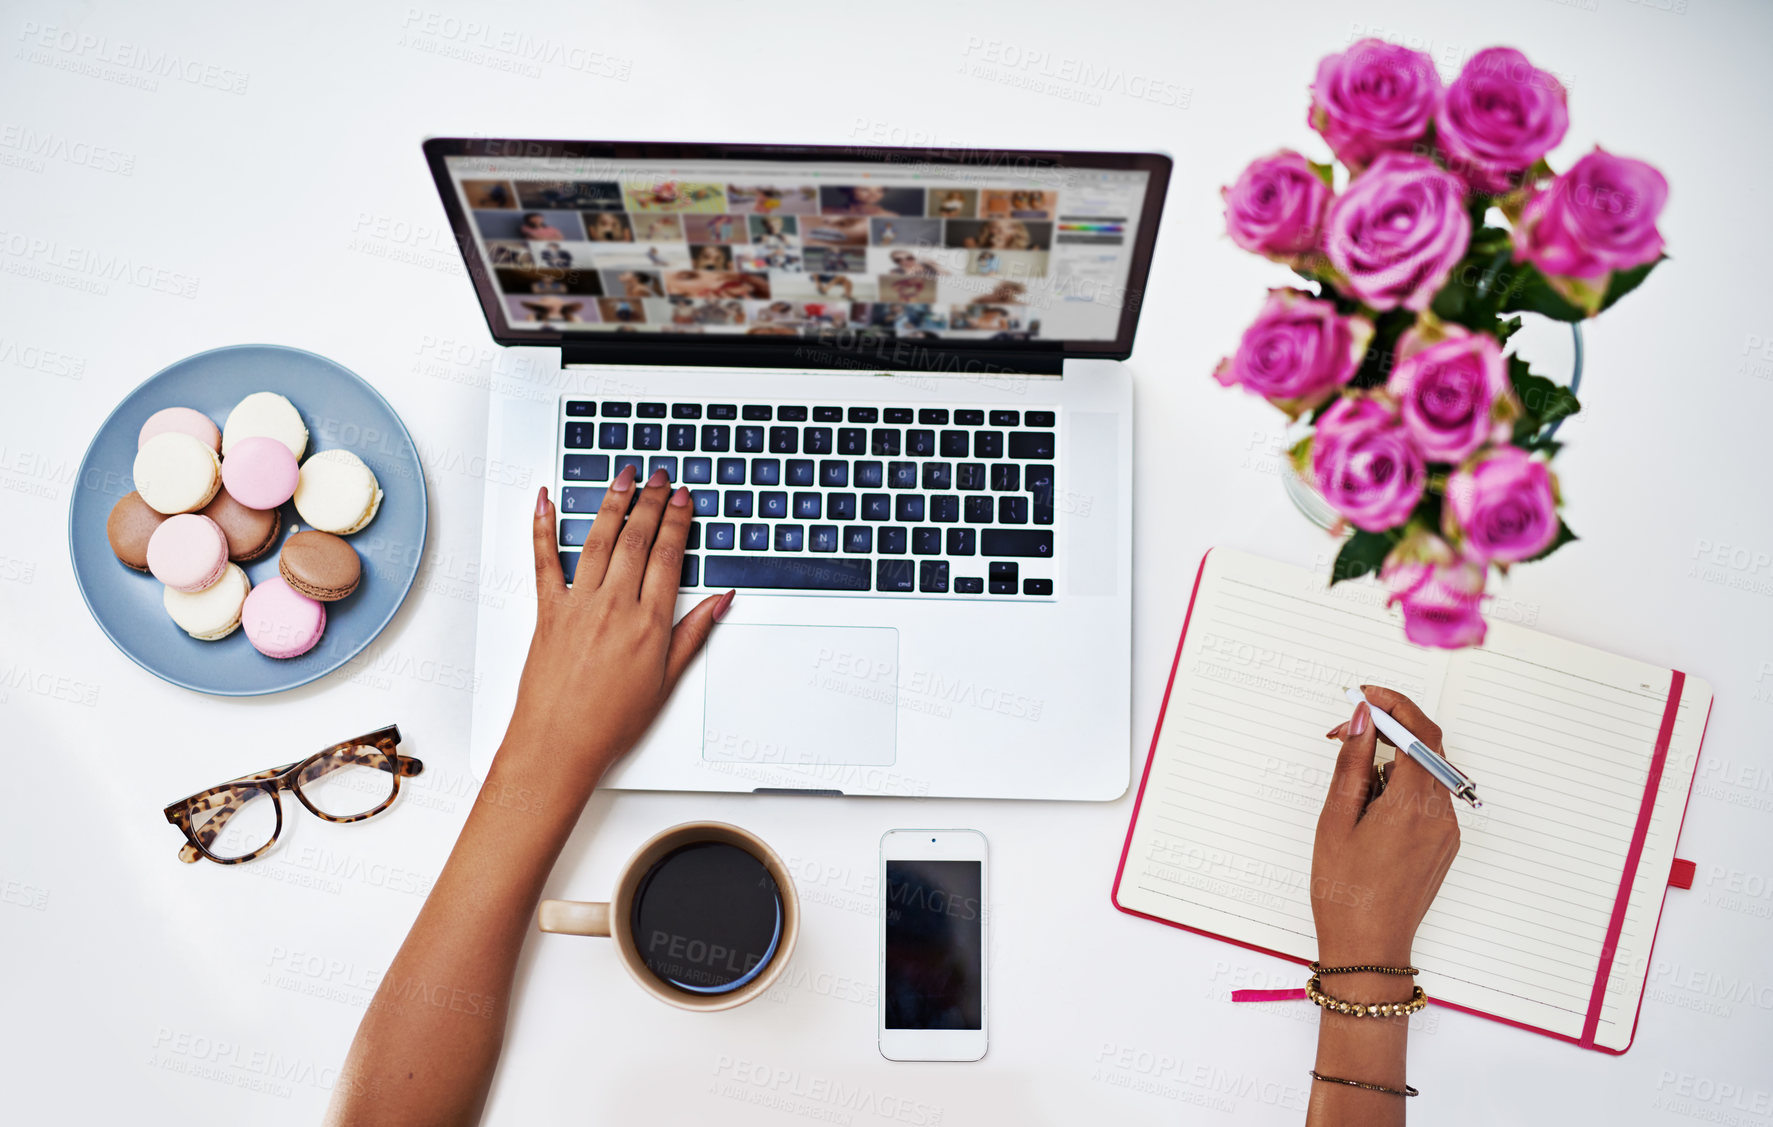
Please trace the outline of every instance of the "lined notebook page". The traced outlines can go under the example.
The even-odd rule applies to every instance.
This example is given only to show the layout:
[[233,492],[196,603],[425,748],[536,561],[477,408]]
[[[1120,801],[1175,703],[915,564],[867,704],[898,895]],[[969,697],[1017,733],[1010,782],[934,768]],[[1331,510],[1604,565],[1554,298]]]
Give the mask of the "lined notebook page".
[[[1487,804],[1481,812],[1460,806],[1462,849],[1415,941],[1415,958],[1430,996],[1570,1036],[1580,1035],[1668,692],[1668,671],[1496,622],[1483,649],[1447,653],[1411,647],[1374,586],[1346,584],[1326,592],[1322,575],[1217,548],[1208,558],[1117,895],[1121,906],[1305,959],[1316,953],[1309,903],[1310,848],[1337,746],[1320,734],[1348,716],[1341,688],[1360,682],[1388,684],[1411,696],[1443,727],[1448,755],[1471,774]],[[1596,1041],[1618,1048],[1628,1039],[1700,731],[1676,732],[1691,742],[1683,768],[1670,760],[1610,984]],[[1617,775],[1594,791],[1573,781],[1588,767]]]

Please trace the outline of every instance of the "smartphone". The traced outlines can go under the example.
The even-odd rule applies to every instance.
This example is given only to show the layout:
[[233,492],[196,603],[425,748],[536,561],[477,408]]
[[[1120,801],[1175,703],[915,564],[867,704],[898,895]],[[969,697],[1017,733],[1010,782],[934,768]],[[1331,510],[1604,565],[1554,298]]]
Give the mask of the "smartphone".
[[987,867],[986,838],[974,829],[902,830],[888,831],[881,839],[878,1044],[884,1058],[899,1061],[975,1061],[985,1056],[987,1041],[986,909]]

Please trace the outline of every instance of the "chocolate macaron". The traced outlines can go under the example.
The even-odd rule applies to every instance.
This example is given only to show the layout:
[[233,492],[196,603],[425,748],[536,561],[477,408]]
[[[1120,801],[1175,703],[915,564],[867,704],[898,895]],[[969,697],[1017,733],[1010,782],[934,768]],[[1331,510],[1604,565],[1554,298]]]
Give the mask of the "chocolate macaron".
[[276,546],[282,529],[282,517],[279,509],[254,509],[239,503],[225,488],[200,512],[220,526],[227,540],[229,560],[238,563],[250,562],[265,556]]
[[147,572],[147,545],[153,533],[168,517],[149,506],[137,492],[130,492],[114,505],[107,521],[107,535],[111,549],[121,562],[136,571]]
[[361,576],[361,562],[355,550],[339,536],[321,531],[309,530],[296,533],[284,544],[279,559],[280,574],[290,587],[311,598],[323,602],[338,601],[350,595],[358,586]]

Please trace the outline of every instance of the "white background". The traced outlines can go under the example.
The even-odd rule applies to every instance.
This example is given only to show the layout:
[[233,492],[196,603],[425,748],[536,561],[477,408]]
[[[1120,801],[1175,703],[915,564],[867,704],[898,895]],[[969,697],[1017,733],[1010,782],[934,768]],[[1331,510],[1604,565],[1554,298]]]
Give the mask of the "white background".
[[[1134,365],[1138,402],[1134,727],[1122,752],[1142,764],[1199,555],[1219,543],[1310,565],[1329,547],[1285,502],[1274,474],[1279,415],[1208,375],[1283,271],[1237,251],[1222,234],[1218,192],[1250,158],[1285,145],[1325,154],[1303,122],[1315,60],[1368,30],[1423,46],[1451,74],[1478,47],[1514,43],[1568,83],[1573,125],[1552,161],[1562,168],[1598,141],[1664,168],[1673,187],[1662,225],[1673,259],[1589,333],[1588,383],[1559,466],[1579,542],[1508,581],[1509,614],[1556,634],[1708,677],[1718,694],[1680,852],[1699,864],[1697,885],[1667,903],[1636,1046],[1619,1059],[1450,1012],[1416,1018],[1409,1069],[1419,1119],[1443,1122],[1773,1122],[1773,832],[1773,518],[1764,438],[1773,396],[1773,322],[1760,255],[1770,245],[1773,17],[1764,5],[1713,0],[1531,0],[1478,4],[903,3],[865,6],[373,4],[354,0],[249,10],[237,4],[7,3],[0,18],[0,374],[0,743],[7,808],[0,820],[0,1080],[16,1121],[315,1122],[364,1005],[441,866],[475,790],[467,766],[476,601],[525,610],[525,586],[477,570],[483,478],[522,477],[482,462],[487,395],[560,390],[553,357],[494,349],[448,238],[418,143],[427,133],[1164,149],[1177,159]],[[595,898],[640,839],[679,819],[724,817],[762,834],[793,865],[808,914],[790,979],[766,1000],[714,1017],[678,1013],[641,994],[597,941],[539,937],[526,948],[489,1121],[994,1123],[1298,1121],[1316,1020],[1302,1005],[1232,1006],[1234,987],[1297,984],[1293,967],[1115,912],[1107,896],[1132,800],[1105,805],[626,795],[594,798],[549,884],[550,894]],[[336,359],[377,385],[420,441],[431,485],[431,539],[420,583],[384,636],[352,667],[305,689],[261,700],[208,699],[161,684],[112,649],[81,605],[66,556],[66,517],[80,455],[107,410],[141,379],[193,351],[252,340],[299,345]],[[986,832],[993,854],[992,1042],[982,1064],[891,1065],[874,1048],[874,870],[879,833],[903,825],[966,825]],[[357,826],[293,817],[275,857],[245,867],[181,866],[159,807],[178,796],[393,720],[429,767],[391,815]],[[48,241],[59,251],[104,251],[197,286],[189,298],[114,278],[93,294],[31,246]],[[191,80],[120,67],[123,44],[179,58]],[[538,65],[498,48],[520,33],[560,50]],[[1012,85],[1047,71],[1046,90]]]

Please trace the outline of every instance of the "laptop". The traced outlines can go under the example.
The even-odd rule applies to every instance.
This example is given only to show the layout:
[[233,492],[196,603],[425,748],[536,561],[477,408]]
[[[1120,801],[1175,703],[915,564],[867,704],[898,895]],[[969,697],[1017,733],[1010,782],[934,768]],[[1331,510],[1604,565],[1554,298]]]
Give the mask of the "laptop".
[[471,766],[483,776],[507,724],[533,626],[529,530],[535,484],[548,483],[560,509],[559,555],[569,578],[606,487],[626,465],[690,487],[696,518],[682,570],[678,612],[731,587],[740,595],[643,743],[606,777],[605,786],[642,790],[1114,800],[1128,788],[1130,764],[1132,394],[1127,370],[1171,164],[1160,154],[434,138],[425,152],[494,341],[559,351],[560,370],[492,361],[485,527],[470,597],[479,599]]

